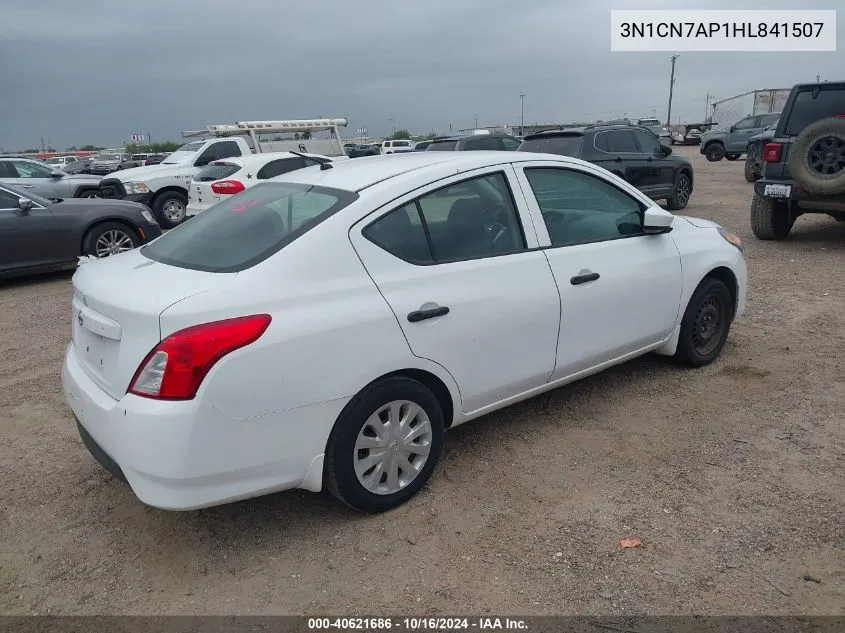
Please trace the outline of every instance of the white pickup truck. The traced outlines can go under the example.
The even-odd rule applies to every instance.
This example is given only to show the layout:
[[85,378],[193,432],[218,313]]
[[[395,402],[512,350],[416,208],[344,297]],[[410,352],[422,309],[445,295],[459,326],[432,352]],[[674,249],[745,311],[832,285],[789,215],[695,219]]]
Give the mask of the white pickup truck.
[[[227,158],[267,152],[296,151],[332,156],[345,156],[338,128],[347,126],[346,118],[330,119],[237,122],[233,124],[210,125],[204,130],[182,132],[184,138],[206,137],[185,144],[169,155],[158,165],[126,169],[100,181],[100,193],[103,198],[122,199],[144,203],[151,209],[159,224],[164,228],[172,228],[185,220],[188,201],[188,188],[195,174],[211,162]],[[328,138],[315,138],[314,133],[328,133]],[[273,135],[273,140],[262,140],[261,135]],[[279,138],[286,134],[289,138]]]

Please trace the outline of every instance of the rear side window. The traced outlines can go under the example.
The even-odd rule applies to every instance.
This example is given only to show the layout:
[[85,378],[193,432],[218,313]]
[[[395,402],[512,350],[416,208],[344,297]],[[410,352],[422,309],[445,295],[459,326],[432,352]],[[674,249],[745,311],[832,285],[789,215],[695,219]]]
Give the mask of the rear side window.
[[556,154],[560,155],[576,157],[579,155],[583,137],[579,135],[563,135],[559,136],[550,136],[525,139],[517,150],[519,151]]
[[201,169],[193,179],[198,182],[211,182],[227,178],[240,170],[241,166],[230,163],[213,163]]
[[797,135],[807,126],[820,119],[845,115],[845,88],[829,89],[821,88],[815,98],[811,90],[799,92],[796,96],[793,107],[786,122],[784,133],[788,135]]
[[146,257],[172,266],[212,272],[237,272],[251,267],[264,260],[358,198],[355,192],[304,184],[267,182],[256,186],[242,193],[230,197],[187,222],[176,227],[141,250]]
[[261,180],[268,179],[294,170],[304,168],[309,164],[306,160],[299,157],[274,160],[263,166],[258,172],[256,177]]
[[457,145],[457,141],[451,140],[453,141],[434,141],[428,146],[427,151],[454,151]]
[[639,153],[639,149],[637,145],[633,134],[631,130],[619,130],[617,131],[601,132],[596,135],[597,140],[602,135],[606,138],[607,152],[612,153]]

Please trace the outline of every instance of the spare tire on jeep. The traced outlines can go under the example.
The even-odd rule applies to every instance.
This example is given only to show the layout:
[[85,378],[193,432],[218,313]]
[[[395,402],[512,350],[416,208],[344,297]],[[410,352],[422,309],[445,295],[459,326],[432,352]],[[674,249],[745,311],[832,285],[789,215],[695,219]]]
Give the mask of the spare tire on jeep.
[[831,117],[819,120],[809,125],[794,139],[788,158],[788,166],[792,177],[810,193],[825,195],[831,195],[845,192],[845,119]]

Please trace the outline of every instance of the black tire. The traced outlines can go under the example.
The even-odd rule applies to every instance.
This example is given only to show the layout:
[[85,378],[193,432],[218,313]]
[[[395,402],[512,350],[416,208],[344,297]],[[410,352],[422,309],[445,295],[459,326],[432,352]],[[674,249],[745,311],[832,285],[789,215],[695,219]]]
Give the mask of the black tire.
[[782,240],[787,237],[794,223],[794,219],[787,202],[766,198],[755,193],[752,202],[750,214],[751,227],[755,237],[761,240]]
[[692,182],[688,172],[682,171],[677,175],[674,187],[674,195],[667,199],[667,208],[672,211],[678,211],[686,208],[692,193]]
[[[104,257],[134,249],[140,245],[141,241],[137,233],[128,226],[119,222],[105,222],[92,226],[83,238],[82,249],[82,255],[92,255],[98,257]],[[111,242],[115,247],[109,254],[102,251]],[[122,250],[117,249],[118,245]]]
[[728,336],[735,309],[733,299],[729,290],[723,282],[713,277],[706,277],[699,285],[690,300],[683,316],[678,347],[674,357],[684,364],[699,367],[710,363],[719,355]]
[[[161,227],[167,229],[173,228],[181,223],[185,220],[188,199],[186,195],[178,191],[167,191],[158,195],[154,200],[152,206],[152,211]],[[171,204],[181,204],[181,216],[178,220],[169,218],[166,212]]]
[[710,162],[717,162],[722,160],[725,156],[725,149],[723,144],[718,142],[714,142],[705,147],[705,157]]
[[739,153],[727,153],[726,152],[725,157],[728,161],[734,161],[738,160],[741,156],[741,154]]
[[[368,513],[382,512],[399,506],[417,493],[429,479],[439,459],[442,450],[445,425],[442,410],[438,401],[429,389],[418,381],[402,376],[394,376],[376,382],[357,395],[347,404],[335,424],[328,440],[325,458],[324,477],[326,488],[338,499],[353,508]],[[368,490],[359,480],[355,470],[355,457],[360,458],[360,452],[356,452],[356,443],[370,416],[389,403],[402,400],[414,403],[421,408],[430,423],[431,431],[429,450],[426,460],[418,474],[398,491],[393,493],[381,494]]]
[[758,165],[755,160],[748,156],[745,162],[744,171],[744,176],[747,182],[753,183],[757,181],[761,176]]
[[845,192],[845,120],[834,117],[819,120],[807,126],[794,140],[789,152],[788,166],[792,177],[809,192],[822,195],[833,195]]
[[79,198],[84,198],[88,199],[93,198],[100,198],[101,196],[99,189],[87,189],[79,192],[76,197]]

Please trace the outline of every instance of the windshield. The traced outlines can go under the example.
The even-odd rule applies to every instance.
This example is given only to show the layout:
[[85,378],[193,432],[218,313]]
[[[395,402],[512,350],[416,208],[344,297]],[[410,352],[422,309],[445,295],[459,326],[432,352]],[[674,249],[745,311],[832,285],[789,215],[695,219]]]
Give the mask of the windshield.
[[199,141],[195,142],[191,142],[179,147],[177,150],[169,154],[163,164],[176,164],[193,158],[196,153],[204,146],[206,141]]
[[112,154],[103,154],[96,156],[95,160],[104,161],[115,161],[119,159],[120,158],[116,155]]
[[638,122],[639,125],[647,127],[657,126],[660,127],[662,126],[661,122],[655,118],[649,119],[640,119]]
[[814,96],[814,90],[807,90],[799,92],[795,97],[794,104],[786,122],[784,133],[791,136],[800,134],[803,129],[813,122],[830,117],[845,117],[845,88],[821,87]]
[[519,147],[518,151],[526,152],[549,153],[577,157],[580,149],[582,139],[582,135],[556,135],[554,136],[549,136],[525,139]]
[[358,194],[354,192],[311,185],[285,182],[261,184],[211,207],[191,220],[173,229],[141,250],[146,257],[162,263],[183,268],[213,272],[238,272],[251,267],[264,260],[358,198]]
[[65,161],[65,159],[60,157],[53,157],[55,158],[51,158],[47,159],[46,163],[49,164],[63,164]]

